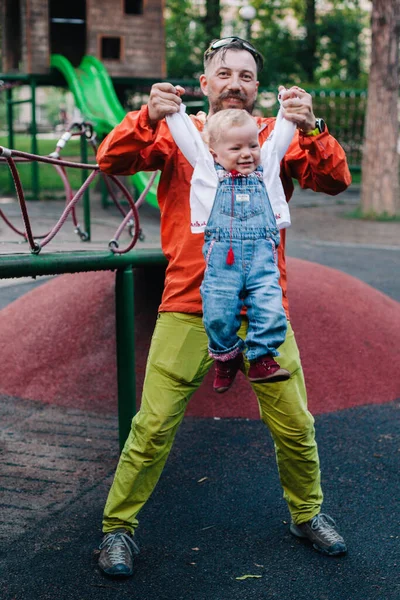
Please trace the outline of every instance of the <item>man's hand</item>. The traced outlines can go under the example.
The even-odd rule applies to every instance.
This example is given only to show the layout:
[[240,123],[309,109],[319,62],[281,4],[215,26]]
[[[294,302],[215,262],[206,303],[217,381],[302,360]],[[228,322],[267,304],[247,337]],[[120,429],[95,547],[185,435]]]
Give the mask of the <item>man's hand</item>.
[[156,125],[156,123],[167,115],[170,115],[178,112],[182,101],[180,97],[185,91],[183,87],[179,86],[174,86],[169,83],[157,83],[152,86],[148,103],[148,109],[149,119],[152,125]]
[[279,90],[281,97],[281,105],[284,110],[284,117],[288,120],[296,124],[297,126],[302,132],[307,133],[315,129],[316,118],[313,112],[312,101],[311,95],[301,88],[296,85],[286,90],[283,86],[279,86]]

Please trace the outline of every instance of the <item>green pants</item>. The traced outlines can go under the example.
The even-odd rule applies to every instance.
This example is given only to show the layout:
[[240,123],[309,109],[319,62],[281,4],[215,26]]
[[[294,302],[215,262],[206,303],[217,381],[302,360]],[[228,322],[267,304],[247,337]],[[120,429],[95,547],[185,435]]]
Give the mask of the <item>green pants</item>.
[[[186,407],[192,395],[198,388],[213,362],[207,351],[208,340],[200,316],[178,313],[161,313],[158,317],[148,358],[141,407],[133,419],[130,433],[123,449],[104,511],[103,530],[106,533],[122,526],[133,532],[138,524],[137,515],[150,496],[160,476],[172,446],[176,432],[183,418]],[[272,384],[254,384],[253,388],[258,398],[261,418],[269,429],[274,441],[280,480],[292,519],[297,524],[307,521],[320,512],[322,497],[318,454],[314,431],[314,420],[307,408],[307,400],[303,374],[298,350],[292,329],[289,322],[286,339],[279,349],[278,363],[292,373],[289,381]],[[245,337],[247,322],[244,317],[239,335]]]

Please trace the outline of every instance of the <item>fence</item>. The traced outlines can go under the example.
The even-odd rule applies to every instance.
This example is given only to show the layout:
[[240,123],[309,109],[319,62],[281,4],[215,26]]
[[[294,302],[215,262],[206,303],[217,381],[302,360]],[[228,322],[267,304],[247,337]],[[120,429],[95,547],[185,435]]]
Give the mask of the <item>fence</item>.
[[[361,168],[364,127],[367,99],[367,92],[359,90],[311,90],[310,92],[313,98],[313,104],[314,112],[318,117],[322,117],[327,123],[330,132],[340,143],[343,147],[346,153],[350,169],[358,172]],[[273,110],[265,113],[269,115],[276,114],[277,108],[276,101],[273,106]],[[262,99],[264,94],[269,92],[261,91],[260,95]]]
[[[367,90],[353,90],[319,89],[317,90],[308,90],[313,97],[314,113],[326,121],[330,132],[341,144],[345,150],[351,170],[357,171],[361,169],[364,126],[367,98]],[[207,102],[201,91],[198,81],[187,81],[171,80],[172,83],[181,85],[186,89],[185,100],[189,112],[196,112],[200,110],[207,110]],[[275,116],[278,110],[277,93],[276,88],[260,88],[256,110],[261,116]],[[142,85],[127,92],[126,103],[130,110],[134,110],[147,103],[150,86]]]
[[[326,121],[330,131],[338,140],[346,151],[350,169],[356,171],[361,170],[363,137],[367,98],[366,90],[315,89],[309,90],[313,97],[315,114]],[[117,78],[113,81],[116,89],[123,90],[125,97],[125,109],[134,110],[147,103],[151,86],[155,81],[147,80]],[[171,79],[171,83],[181,85],[186,89],[185,100],[189,112],[196,112],[200,110],[207,110],[207,100],[203,95],[198,81]],[[256,110],[263,116],[274,116],[277,112],[277,88],[260,88]],[[12,101],[11,89],[7,89],[7,97],[8,121],[12,123],[12,105],[19,101]],[[36,155],[37,147],[34,141],[36,135],[32,134],[32,152]],[[32,103],[35,97],[35,87],[32,83]],[[14,146],[9,139],[9,148]],[[8,81],[9,75],[3,78]],[[40,79],[38,84],[42,85]],[[11,132],[9,137],[13,137]]]

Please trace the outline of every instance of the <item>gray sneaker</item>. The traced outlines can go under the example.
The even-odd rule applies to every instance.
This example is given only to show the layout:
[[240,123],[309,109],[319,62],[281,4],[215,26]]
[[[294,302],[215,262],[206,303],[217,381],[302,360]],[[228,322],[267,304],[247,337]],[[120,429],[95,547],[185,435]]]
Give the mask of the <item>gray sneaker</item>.
[[335,556],[347,553],[347,548],[344,540],[336,530],[336,524],[332,517],[322,513],[320,513],[307,522],[298,525],[291,523],[290,528],[290,532],[294,535],[300,538],[305,538],[312,542],[314,549],[331,556]]
[[105,535],[102,542],[99,547],[100,551],[99,560],[99,567],[105,574],[113,576],[128,576],[132,575],[133,569],[133,554],[139,554],[139,548],[134,541],[132,536],[128,530],[121,528],[113,531]]

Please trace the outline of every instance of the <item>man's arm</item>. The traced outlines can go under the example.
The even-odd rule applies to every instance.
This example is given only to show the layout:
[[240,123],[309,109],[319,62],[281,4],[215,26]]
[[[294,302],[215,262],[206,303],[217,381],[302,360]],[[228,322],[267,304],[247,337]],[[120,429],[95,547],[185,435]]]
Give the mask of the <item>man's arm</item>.
[[328,128],[323,132],[316,135],[309,135],[315,128],[316,119],[313,111],[311,95],[295,85],[288,90],[282,90],[282,105],[285,117],[297,125],[298,131],[282,163],[284,174],[288,178],[293,178],[298,180],[301,187],[333,195],[337,194],[345,190],[351,183],[351,178],[344,150],[333,136],[329,134]]
[[116,126],[100,145],[97,155],[97,160],[101,170],[107,173],[126,175],[133,174],[139,171],[149,171],[162,169],[165,159],[175,146],[164,120],[165,116],[179,111],[181,100],[179,94],[183,92],[183,88],[167,83],[160,83],[152,86],[148,104],[142,107],[139,111],[129,112],[120,124]]

